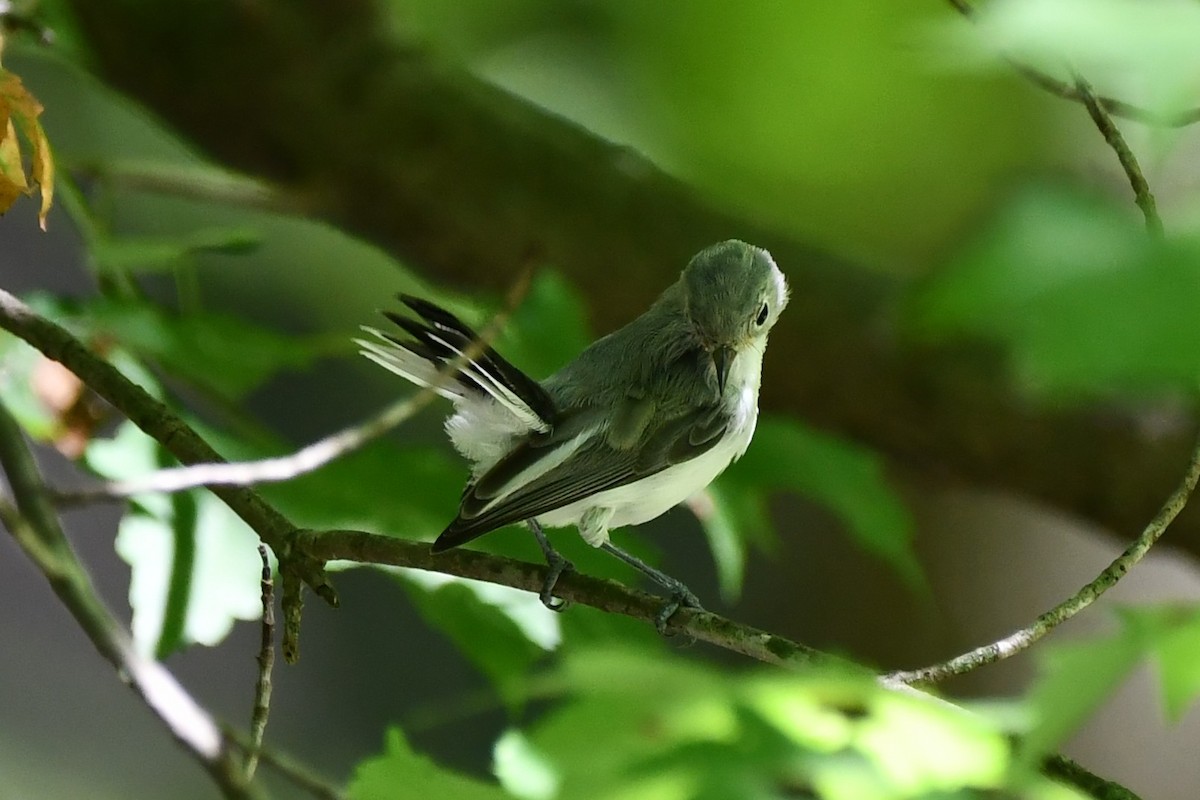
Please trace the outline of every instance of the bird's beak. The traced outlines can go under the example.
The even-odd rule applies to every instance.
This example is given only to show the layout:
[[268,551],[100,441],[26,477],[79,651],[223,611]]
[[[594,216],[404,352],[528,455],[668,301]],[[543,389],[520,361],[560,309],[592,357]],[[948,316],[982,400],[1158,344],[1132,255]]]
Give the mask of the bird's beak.
[[715,371],[719,393],[723,395],[725,389],[728,373],[736,354],[733,348],[725,345],[716,347],[712,352],[711,356]]

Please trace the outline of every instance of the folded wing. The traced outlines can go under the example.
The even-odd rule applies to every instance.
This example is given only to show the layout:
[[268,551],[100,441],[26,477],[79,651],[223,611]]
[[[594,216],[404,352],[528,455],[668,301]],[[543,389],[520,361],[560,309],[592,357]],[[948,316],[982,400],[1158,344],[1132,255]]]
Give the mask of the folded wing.
[[[465,490],[458,516],[433,544],[434,553],[456,547],[504,525],[533,518],[605,491],[630,484],[707,452],[720,441],[729,421],[726,414],[717,406],[696,407],[647,430],[645,435],[635,447],[614,447],[601,429],[584,430],[568,438],[534,434]],[[549,461],[554,462],[550,469],[541,468]],[[522,482],[521,476],[533,476]]]

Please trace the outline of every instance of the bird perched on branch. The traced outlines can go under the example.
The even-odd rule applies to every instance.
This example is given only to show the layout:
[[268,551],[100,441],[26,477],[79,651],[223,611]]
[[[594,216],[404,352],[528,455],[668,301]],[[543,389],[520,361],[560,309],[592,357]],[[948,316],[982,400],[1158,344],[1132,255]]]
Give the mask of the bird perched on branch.
[[610,543],[609,530],[648,521],[702,490],[747,449],[754,432],[763,356],[769,332],[789,300],[786,280],[767,251],[732,239],[701,250],[644,315],[596,341],[560,370],[539,383],[505,360],[456,317],[430,302],[402,294],[400,299],[416,317],[385,312],[411,339],[364,327],[376,340],[358,340],[364,355],[388,369],[451,400],[456,407],[445,428],[456,449],[471,463],[472,473],[457,514],[431,547],[435,553],[456,547],[512,522],[527,522],[551,566],[539,597],[546,606],[558,611],[564,604],[552,595],[556,581],[571,564],[552,547],[542,527],[576,526],[586,542],[612,553],[665,587],[671,596],[656,619],[660,630],[679,606],[701,607],[697,597],[682,583]]

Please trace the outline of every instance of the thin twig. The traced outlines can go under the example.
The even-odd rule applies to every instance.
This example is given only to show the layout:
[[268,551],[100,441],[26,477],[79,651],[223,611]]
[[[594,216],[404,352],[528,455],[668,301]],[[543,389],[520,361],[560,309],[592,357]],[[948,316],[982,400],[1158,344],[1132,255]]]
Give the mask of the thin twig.
[[[940,663],[914,670],[894,672],[884,677],[886,681],[903,684],[936,682],[1009,657],[1025,650],[1060,624],[1090,605],[1117,582],[1142,559],[1187,503],[1200,477],[1200,439],[1193,448],[1187,469],[1181,481],[1140,535],[1099,575],[1073,595],[1040,616],[1031,624],[1003,638]],[[1076,76],[1076,90],[1091,118],[1117,157],[1134,192],[1135,201],[1143,213],[1148,231],[1154,236],[1163,235],[1163,225],[1152,193],[1138,162],[1100,100],[1095,97],[1086,81]],[[960,12],[964,6],[970,11],[964,0],[949,0]]]
[[1061,755],[1054,755],[1045,759],[1041,768],[1044,775],[1061,783],[1075,787],[1089,796],[1101,800],[1141,800],[1134,792],[1120,784],[1096,776],[1071,759]]
[[1009,657],[1026,649],[1060,624],[1090,605],[1117,582],[1142,559],[1184,507],[1200,479],[1200,440],[1191,453],[1189,464],[1182,480],[1141,534],[1099,575],[1066,600],[1038,617],[1033,623],[999,640],[975,649],[944,662],[909,671],[896,671],[885,676],[885,681],[904,684],[933,683]]
[[243,783],[217,724],[163,665],[138,653],[129,634],[101,602],[87,574],[72,551],[46,493],[44,483],[18,425],[5,407],[0,403],[0,461],[13,493],[15,504],[0,496],[0,520],[30,559],[46,577],[54,591],[101,654],[166,726],[173,737],[205,768],[227,798],[250,798],[262,796],[260,790]]
[[316,470],[338,458],[362,447],[408,420],[437,397],[437,390],[452,379],[459,369],[489,347],[502,330],[508,318],[527,294],[532,272],[527,269],[521,273],[506,296],[505,304],[480,331],[475,340],[458,356],[440,367],[431,385],[423,387],[414,394],[390,405],[373,417],[323,438],[288,455],[241,462],[224,461],[163,469],[139,477],[109,482],[86,489],[55,494],[60,502],[73,505],[82,503],[124,498],[146,493],[175,493],[202,487],[227,486],[249,486],[290,480]]
[[[1092,95],[1093,100],[1108,114],[1116,117],[1162,127],[1175,128],[1187,127],[1200,121],[1200,108],[1191,109],[1168,116],[1159,114],[1125,101],[1109,97]],[[1078,86],[1055,78],[1011,57],[1002,55],[1003,60],[1016,72],[1043,90],[1058,97],[1076,102],[1087,103],[1087,97]],[[974,21],[978,12],[967,0],[948,0],[949,4],[963,16]]]
[[[276,748],[269,747],[259,750],[260,762],[273,770],[297,786],[320,800],[345,800],[345,795],[329,780],[315,773],[305,765]],[[229,742],[247,752],[249,751],[249,743],[244,733],[228,728],[224,731]]]
[[[299,575],[288,565],[300,565],[323,576],[322,565],[328,560],[346,560],[411,567],[492,582],[537,593],[543,584],[546,567],[466,550],[456,550],[433,556],[426,544],[355,531],[310,532],[280,527],[282,515],[249,488],[227,489],[213,488],[280,556],[280,551],[267,537],[284,530],[281,542],[288,560],[280,560],[284,630],[282,648],[286,660],[295,661],[301,595]],[[192,454],[208,446],[186,423],[118,373],[60,327],[45,321],[9,294],[0,289],[0,328],[5,328],[73,371],[77,376],[178,457],[180,452]],[[669,627],[693,638],[768,663],[797,667],[807,663],[836,661],[835,657],[782,637],[703,611],[682,608],[672,617]],[[662,598],[626,588],[615,582],[569,573],[562,578],[556,590],[566,599],[614,613],[620,613],[652,623],[661,607]],[[269,749],[260,754],[264,764],[274,761]],[[337,799],[335,791],[320,796]]]
[[1158,213],[1155,199],[1145,178],[1140,166],[1121,133],[1084,78],[1075,75],[1075,85],[1080,99],[1092,120],[1116,156],[1134,193],[1136,203],[1143,213],[1147,230],[1153,235],[1161,238],[1164,230],[1162,221]]
[[[108,362],[98,357],[66,330],[36,313],[9,292],[0,288],[0,326],[32,345],[49,358],[62,364],[142,430],[165,447],[176,459],[185,464],[221,462],[219,454],[177,414],[130,380]],[[212,489],[213,493],[251,527],[279,558],[322,598],[336,607],[336,595],[322,567],[314,562],[291,559],[289,538],[297,526],[247,487],[219,486]]]
[[245,781],[252,781],[261,753],[265,730],[269,715],[272,687],[271,676],[274,663],[274,596],[271,564],[266,546],[260,542],[258,549],[262,563],[261,583],[261,594],[262,610],[260,651],[257,657],[258,673],[250,725],[250,738],[245,765]]
[[361,447],[412,417],[436,396],[433,391],[423,388],[414,394],[390,405],[374,417],[321,439],[288,455],[248,461],[207,463],[161,469],[145,475],[67,492],[56,492],[55,499],[61,505],[72,505],[124,498],[150,493],[177,493],[203,487],[230,486],[243,487],[291,480],[316,470],[332,461]]

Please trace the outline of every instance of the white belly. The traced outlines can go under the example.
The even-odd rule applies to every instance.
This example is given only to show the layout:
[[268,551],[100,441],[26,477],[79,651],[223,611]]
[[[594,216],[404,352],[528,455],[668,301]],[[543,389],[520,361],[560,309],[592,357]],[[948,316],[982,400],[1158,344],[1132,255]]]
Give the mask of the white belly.
[[744,354],[735,364],[731,382],[741,386],[727,431],[721,441],[701,455],[630,484],[605,491],[539,516],[537,522],[550,527],[578,525],[583,516],[592,509],[608,509],[612,514],[605,529],[584,537],[595,547],[608,541],[607,528],[641,524],[657,517],[705,488],[734,460],[742,455],[750,443],[756,425],[761,351],[755,348]]

